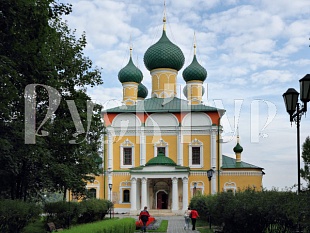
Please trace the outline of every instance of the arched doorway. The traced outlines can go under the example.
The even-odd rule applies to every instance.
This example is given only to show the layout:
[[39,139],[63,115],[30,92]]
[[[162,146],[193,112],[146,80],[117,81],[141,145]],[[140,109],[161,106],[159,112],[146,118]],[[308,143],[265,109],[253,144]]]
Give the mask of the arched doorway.
[[168,209],[168,195],[167,193],[163,191],[159,191],[157,194],[157,209]]

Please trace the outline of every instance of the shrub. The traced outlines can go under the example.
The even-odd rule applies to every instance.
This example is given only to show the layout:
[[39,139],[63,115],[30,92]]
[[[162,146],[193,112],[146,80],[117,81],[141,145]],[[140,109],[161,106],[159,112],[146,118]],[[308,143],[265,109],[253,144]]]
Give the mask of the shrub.
[[71,225],[77,223],[78,216],[79,216],[81,212],[81,209],[78,202],[73,202],[59,201],[61,202],[46,203],[44,207],[45,215],[46,213],[46,218],[45,223],[52,222],[56,225],[57,228],[67,228]]
[[22,229],[31,222],[32,222],[39,218],[41,212],[42,212],[40,207],[33,203],[29,203],[17,200],[0,200],[0,232],[4,232],[11,233],[21,232]]
[[85,200],[80,203],[81,212],[79,217],[78,219],[78,223],[87,223],[100,220],[104,220],[103,219],[107,213],[108,209],[112,206],[110,202],[106,200],[94,199],[88,199],[90,200]]
[[190,207],[197,209],[201,217],[206,219],[210,213],[212,225],[224,226],[224,232],[247,232],[258,233],[270,231],[272,229],[276,229],[283,232],[288,232],[296,230],[299,225],[306,232],[310,232],[310,224],[308,220],[310,216],[310,209],[306,203],[310,203],[310,193],[301,193],[298,195],[292,192],[280,192],[276,190],[256,192],[257,191],[249,189],[242,192],[238,192],[235,194],[225,192],[210,196],[202,196],[196,197],[191,200]]

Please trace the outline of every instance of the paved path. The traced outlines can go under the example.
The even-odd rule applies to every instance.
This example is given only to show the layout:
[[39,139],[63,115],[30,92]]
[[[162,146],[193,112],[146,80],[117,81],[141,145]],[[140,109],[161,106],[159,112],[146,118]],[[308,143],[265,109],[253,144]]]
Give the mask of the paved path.
[[196,231],[191,230],[192,225],[190,223],[190,229],[188,230],[184,230],[185,221],[183,216],[169,216],[165,217],[160,217],[163,219],[167,219],[168,221],[168,228],[167,233],[183,233],[187,232],[192,233],[197,233],[200,232],[196,230]]

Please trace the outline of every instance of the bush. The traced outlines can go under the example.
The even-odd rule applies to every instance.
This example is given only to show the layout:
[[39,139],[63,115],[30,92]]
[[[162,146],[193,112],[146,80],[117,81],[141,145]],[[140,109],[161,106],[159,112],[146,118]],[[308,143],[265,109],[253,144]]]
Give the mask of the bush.
[[52,222],[56,225],[57,228],[67,228],[71,226],[69,225],[75,224],[77,223],[78,217],[81,213],[81,209],[78,202],[73,202],[59,201],[61,202],[46,203],[44,207],[45,215],[46,213],[46,218],[45,223]]
[[212,224],[224,227],[224,232],[245,232],[260,233],[269,231],[276,228],[283,232],[295,231],[299,225],[300,225],[304,232],[309,232],[310,226],[309,220],[310,211],[306,203],[310,203],[310,193],[301,193],[298,195],[292,192],[279,192],[275,190],[258,192],[249,189],[242,192],[238,192],[234,195],[233,193],[220,193],[216,195],[195,197],[191,200],[190,207],[197,209],[202,219],[207,220],[210,214]]
[[42,212],[40,207],[33,203],[29,203],[17,200],[0,200],[0,232],[12,233],[16,233],[21,232],[21,230],[31,222],[33,222],[38,219],[39,219],[41,212]]
[[78,223],[87,223],[100,220],[103,220],[109,208],[112,207],[111,202],[110,202],[106,200],[94,199],[91,199],[83,201],[82,202],[78,204],[80,204],[81,211],[80,215],[78,219]]
[[51,222],[55,223],[56,227],[61,228],[68,228],[72,225],[80,224],[83,223],[87,223],[102,220],[105,216],[108,210],[112,205],[110,201],[97,199],[88,199],[90,200],[85,200],[81,202],[65,202],[65,201],[50,203],[46,203],[44,210],[46,214],[46,218],[45,223]]

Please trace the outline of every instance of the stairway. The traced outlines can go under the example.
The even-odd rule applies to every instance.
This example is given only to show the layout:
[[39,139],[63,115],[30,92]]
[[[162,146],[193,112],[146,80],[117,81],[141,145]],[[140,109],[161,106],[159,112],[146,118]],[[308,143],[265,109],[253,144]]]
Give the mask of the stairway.
[[149,209],[148,211],[151,216],[175,216],[176,214],[171,211],[173,210],[169,209]]

